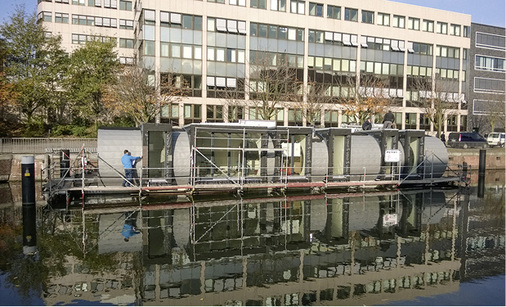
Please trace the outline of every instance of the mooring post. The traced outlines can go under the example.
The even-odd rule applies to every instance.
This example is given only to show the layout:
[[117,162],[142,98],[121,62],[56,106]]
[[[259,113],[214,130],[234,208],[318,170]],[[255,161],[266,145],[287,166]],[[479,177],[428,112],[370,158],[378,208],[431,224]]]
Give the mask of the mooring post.
[[483,198],[484,194],[485,172],[486,166],[486,150],[484,149],[480,149],[479,155],[479,159],[478,188],[478,196],[479,198]]
[[34,156],[23,156],[21,160],[22,188],[22,207],[23,229],[23,253],[26,255],[31,255],[35,254],[37,250],[36,245],[36,215],[35,192],[35,177]]

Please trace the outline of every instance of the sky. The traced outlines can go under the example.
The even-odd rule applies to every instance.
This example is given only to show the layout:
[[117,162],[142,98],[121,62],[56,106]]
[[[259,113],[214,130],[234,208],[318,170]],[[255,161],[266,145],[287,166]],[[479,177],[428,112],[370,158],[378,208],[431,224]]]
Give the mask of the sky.
[[[392,1],[405,3],[428,7],[468,14],[472,15],[472,22],[502,27],[506,27],[505,19],[506,11],[505,4],[505,0],[390,0]],[[14,10],[16,4],[24,4],[27,11],[35,11],[37,2],[37,0],[0,0],[3,8],[0,12],[0,22],[5,22]],[[336,0],[337,4],[340,0]]]

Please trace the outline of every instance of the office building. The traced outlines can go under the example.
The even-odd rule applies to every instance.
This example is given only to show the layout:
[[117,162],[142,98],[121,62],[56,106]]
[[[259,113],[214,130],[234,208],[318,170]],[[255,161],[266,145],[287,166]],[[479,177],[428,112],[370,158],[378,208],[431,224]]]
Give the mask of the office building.
[[472,23],[471,28],[470,66],[469,87],[469,111],[470,127],[483,135],[492,131],[504,131],[505,119],[505,98],[506,44],[505,28],[498,27],[474,23]]
[[[349,0],[196,0],[174,1],[146,0],[141,1],[111,0],[38,0],[38,14],[49,32],[62,34],[64,47],[70,51],[92,39],[116,39],[120,61],[125,64],[139,63],[153,71],[153,80],[164,83],[169,80],[174,84],[186,87],[185,96],[179,103],[164,109],[161,116],[161,122],[173,121],[178,126],[196,122],[227,122],[242,119],[265,119],[258,101],[261,93],[266,91],[266,82],[261,79],[285,62],[295,82],[282,90],[291,94],[291,98],[277,103],[270,119],[281,125],[310,125],[336,127],[355,122],[341,102],[362,92],[365,97],[378,94],[388,100],[388,106],[395,114],[397,127],[401,129],[423,129],[435,133],[436,128],[428,118],[419,100],[429,98],[439,82],[446,87],[444,95],[449,107],[445,113],[444,131],[467,131],[468,113],[466,102],[468,55],[470,44],[471,15],[463,14],[382,0],[365,0],[360,2]],[[325,98],[314,108],[307,108],[311,90],[320,89],[317,96]],[[416,85],[418,79],[428,79],[426,89],[421,91]],[[301,109],[309,109],[314,118],[310,121]],[[368,85],[364,80],[374,80]]]

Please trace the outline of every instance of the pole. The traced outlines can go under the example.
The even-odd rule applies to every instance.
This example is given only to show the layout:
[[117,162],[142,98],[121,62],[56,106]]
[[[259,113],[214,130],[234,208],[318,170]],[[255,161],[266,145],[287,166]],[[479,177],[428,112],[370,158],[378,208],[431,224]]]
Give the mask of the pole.
[[486,150],[484,149],[480,149],[479,156],[479,171],[478,176],[479,174],[478,181],[478,195],[476,195],[480,198],[484,198],[484,190],[485,176],[486,156]]
[[35,192],[35,177],[34,156],[23,156],[21,160],[22,188],[22,206],[23,228],[23,253],[26,255],[31,255],[35,254],[37,250],[36,245],[36,215]]

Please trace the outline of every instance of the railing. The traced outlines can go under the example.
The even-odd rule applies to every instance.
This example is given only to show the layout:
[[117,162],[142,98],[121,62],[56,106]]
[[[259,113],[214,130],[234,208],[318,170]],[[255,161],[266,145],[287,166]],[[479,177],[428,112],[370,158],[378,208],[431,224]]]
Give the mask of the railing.
[[42,154],[64,149],[68,149],[72,153],[79,153],[83,146],[90,152],[96,152],[97,144],[97,138],[0,138],[0,153],[17,154]]

